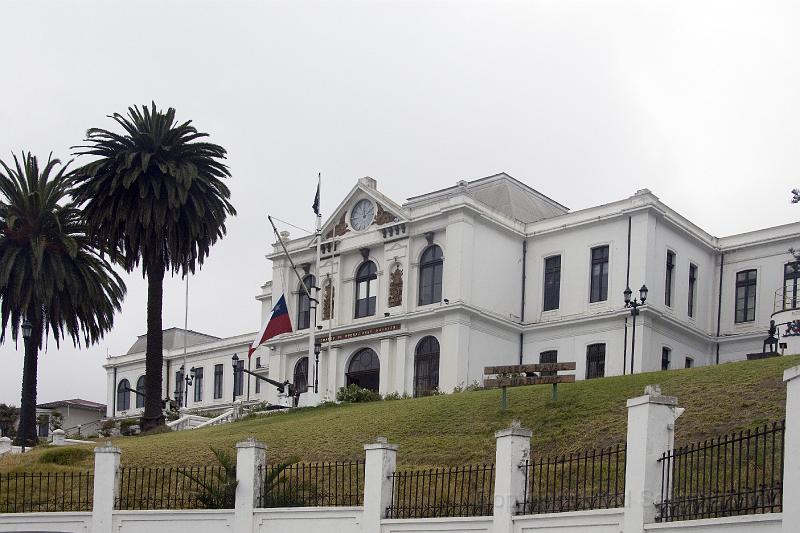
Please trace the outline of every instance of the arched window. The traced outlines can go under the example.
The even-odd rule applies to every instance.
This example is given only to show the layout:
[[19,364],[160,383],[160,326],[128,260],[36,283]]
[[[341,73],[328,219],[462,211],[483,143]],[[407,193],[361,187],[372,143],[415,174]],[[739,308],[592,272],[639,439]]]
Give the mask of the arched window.
[[375,314],[377,287],[377,269],[375,265],[372,261],[365,261],[358,269],[356,275],[355,318],[371,316]]
[[145,383],[145,375],[143,375],[138,378],[136,387],[136,391],[140,393],[135,395],[136,396],[135,403],[136,408],[143,408],[144,406]]
[[308,388],[308,357],[302,357],[296,364],[294,370],[293,382],[298,393],[306,392]]
[[129,390],[130,386],[128,379],[124,379],[119,382],[117,389],[116,411],[125,411],[130,409],[130,394]]
[[432,336],[426,336],[420,340],[415,349],[414,384],[414,396],[417,397],[430,395],[438,388],[439,382],[439,370],[440,348],[438,340]]
[[[301,287],[299,287],[298,300],[297,330],[306,329],[310,327],[310,318],[311,314],[310,309],[310,301],[307,292]],[[303,278],[303,284],[310,293],[311,288],[315,286],[315,277],[312,275],[308,275]]]
[[348,370],[346,375],[347,381],[347,385],[355,384],[363,388],[378,392],[379,388],[379,378],[380,364],[378,356],[372,349],[365,348],[358,351],[352,358],[348,366]]
[[424,251],[421,257],[419,269],[419,305],[425,305],[440,302],[442,297],[443,254],[440,247],[436,245],[430,245]]

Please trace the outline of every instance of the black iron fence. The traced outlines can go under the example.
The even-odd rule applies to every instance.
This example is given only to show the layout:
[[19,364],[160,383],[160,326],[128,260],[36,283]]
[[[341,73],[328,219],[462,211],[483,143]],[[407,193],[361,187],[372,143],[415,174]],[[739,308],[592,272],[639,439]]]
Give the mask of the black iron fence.
[[91,511],[93,502],[93,473],[89,472],[66,472],[58,473],[52,472],[42,473],[20,472],[0,473],[0,513],[49,512],[78,511]]
[[782,512],[782,485],[783,477],[785,421],[780,421],[757,428],[693,444],[664,453],[659,461],[662,469],[661,501],[658,505],[657,520],[664,522],[774,512]]
[[299,463],[265,466],[260,473],[261,483],[256,505],[261,508],[284,507],[356,506],[363,505],[364,471],[365,461],[347,461],[341,462]]
[[386,511],[387,518],[420,518],[470,516],[487,516],[493,514],[495,466],[492,464],[437,468],[415,471],[397,471],[392,475],[393,481],[392,487],[391,504]]
[[172,468],[146,467],[129,467],[120,469],[119,478],[119,494],[115,501],[115,509],[121,510],[192,509],[234,509],[236,483],[235,472],[218,466],[213,467],[176,467]]
[[517,514],[535,514],[624,507],[626,451],[625,446],[618,445],[609,448],[553,457],[534,459],[521,465],[526,474],[526,478],[523,502],[517,505]]

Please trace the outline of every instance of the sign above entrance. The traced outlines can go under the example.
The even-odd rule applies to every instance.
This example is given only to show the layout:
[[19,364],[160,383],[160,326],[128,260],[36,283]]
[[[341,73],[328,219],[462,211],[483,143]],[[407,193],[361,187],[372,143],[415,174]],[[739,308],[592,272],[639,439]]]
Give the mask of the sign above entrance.
[[324,343],[351,339],[366,336],[396,331],[400,329],[400,324],[391,324],[389,325],[381,326],[332,335],[329,340],[328,334],[322,337],[317,337],[317,342]]

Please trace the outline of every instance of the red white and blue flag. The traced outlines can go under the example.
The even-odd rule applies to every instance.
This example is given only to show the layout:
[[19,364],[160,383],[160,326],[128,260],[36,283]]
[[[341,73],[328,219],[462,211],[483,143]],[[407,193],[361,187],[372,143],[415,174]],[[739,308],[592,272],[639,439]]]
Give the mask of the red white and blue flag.
[[248,353],[248,358],[262,344],[268,340],[280,334],[292,332],[292,326],[284,296],[282,295],[273,308],[271,317],[263,327],[249,348]]

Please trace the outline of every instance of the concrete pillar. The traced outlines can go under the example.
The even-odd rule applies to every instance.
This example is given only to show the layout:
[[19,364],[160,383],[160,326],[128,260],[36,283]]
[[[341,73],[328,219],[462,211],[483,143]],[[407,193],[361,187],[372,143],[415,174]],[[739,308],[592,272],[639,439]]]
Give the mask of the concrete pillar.
[[516,514],[519,505],[523,504],[526,477],[525,472],[521,467],[530,458],[530,441],[532,434],[531,430],[513,426],[507,429],[501,430],[495,433],[496,443],[496,463],[493,527],[493,533],[511,533],[513,529],[512,517]]
[[[469,354],[470,323],[469,318],[459,315],[447,317],[442,329],[442,334],[440,344],[439,389],[445,392],[451,392],[455,387],[460,385],[465,386],[469,384],[468,374]],[[483,368],[478,368],[476,372],[482,372]]]
[[397,446],[388,443],[384,437],[378,437],[376,443],[364,445],[365,452],[364,507],[362,523],[362,532],[367,533],[375,533],[381,531],[380,522],[385,516],[386,510],[391,504],[392,487],[393,481],[392,476],[396,468]]
[[328,352],[327,359],[327,383],[326,388],[329,400],[335,400],[338,389],[341,386],[339,380],[339,368],[338,363],[340,355],[340,348],[336,347],[332,347]]
[[626,463],[625,508],[623,527],[623,533],[642,533],[645,524],[654,523],[656,514],[656,504],[660,497],[662,477],[661,465],[658,461],[664,452],[674,448],[674,421],[683,413],[684,409],[677,407],[677,397],[662,396],[659,385],[648,385],[645,389],[645,395],[627,400],[628,417]]
[[119,448],[113,447],[110,442],[103,446],[94,448],[95,457],[93,493],[92,528],[92,533],[104,533],[112,531],[112,523],[115,501],[118,496],[119,486],[118,479],[121,453]]
[[408,348],[408,344],[409,334],[395,336],[395,355],[394,390],[401,395],[407,392],[411,394],[412,390],[407,390],[406,383]]
[[253,533],[253,512],[256,500],[260,492],[261,473],[266,463],[266,445],[254,439],[236,443],[237,455],[236,471],[237,483],[235,496],[234,533]]
[[385,337],[380,339],[379,358],[380,362],[379,377],[379,392],[381,395],[385,395],[392,390],[391,376],[392,344],[392,337]]
[[800,522],[800,506],[795,504],[800,501],[800,457],[796,452],[800,447],[800,366],[796,366],[784,371],[784,379],[787,388],[784,443],[784,447],[787,451],[784,455],[783,496],[784,505],[783,509],[782,532],[786,533],[795,532]]
[[0,456],[6,453],[10,453],[12,449],[12,440],[8,437],[0,437]]
[[61,429],[57,429],[52,432],[52,445],[59,446],[65,445],[65,431]]

